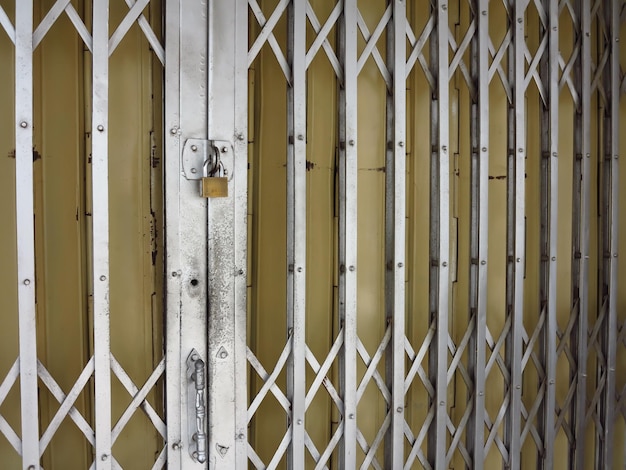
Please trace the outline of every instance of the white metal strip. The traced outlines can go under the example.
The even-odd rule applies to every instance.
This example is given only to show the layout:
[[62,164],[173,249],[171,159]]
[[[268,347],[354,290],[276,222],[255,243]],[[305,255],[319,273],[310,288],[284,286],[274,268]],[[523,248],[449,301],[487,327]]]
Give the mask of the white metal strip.
[[167,433],[166,443],[168,464],[173,468],[181,468],[181,443],[182,439],[181,424],[181,409],[182,384],[180,379],[182,359],[181,348],[181,285],[178,273],[181,268],[180,235],[179,227],[181,214],[178,195],[180,191],[180,154],[182,148],[178,134],[180,123],[180,33],[180,0],[170,0],[165,3],[165,26],[167,33],[165,56],[165,118],[164,164],[165,238],[165,327],[166,393]]
[[109,15],[109,0],[94,0],[93,9],[93,53],[92,104],[93,108],[92,127],[92,153],[93,249],[92,257],[93,279],[94,351],[95,361],[95,431],[96,435],[95,456],[96,470],[110,470],[112,465],[111,444],[111,381],[110,358],[110,313],[109,294],[110,290],[109,271],[109,230],[108,125],[109,65],[108,37]]
[[542,71],[545,86],[547,90],[548,108],[542,119],[543,152],[542,161],[542,206],[546,204],[546,212],[541,216],[546,228],[542,232],[542,253],[543,285],[547,299],[545,324],[543,328],[542,355],[545,362],[545,395],[541,411],[543,422],[539,425],[542,429],[543,445],[549,452],[543,452],[543,468],[550,469],[554,467],[555,423],[555,417],[557,366],[556,348],[557,330],[557,274],[558,222],[558,201],[559,103],[559,35],[558,31],[559,21],[559,8],[557,2],[546,0],[543,4],[548,15],[548,56]]
[[288,328],[292,333],[292,354],[288,366],[288,396],[292,403],[292,413],[290,427],[293,434],[288,454],[288,468],[295,470],[305,467],[305,420],[306,372],[306,255],[307,241],[306,212],[307,208],[306,165],[306,1],[293,1],[289,7],[288,50],[288,61],[291,65],[292,75],[291,85],[288,90],[288,133],[290,141],[287,154],[287,298]]
[[604,174],[609,176],[603,182],[607,197],[608,235],[609,245],[604,249],[607,250],[608,278],[604,279],[608,290],[608,308],[604,326],[604,352],[606,359],[606,379],[603,400],[602,430],[600,464],[604,468],[613,468],[616,386],[616,375],[617,310],[619,285],[618,280],[619,204],[619,174],[620,102],[621,75],[620,64],[620,29],[622,6],[622,0],[613,0],[606,6],[606,20],[610,33],[610,60],[607,71],[607,85],[605,89],[610,98],[607,108],[604,131],[605,147],[604,152],[605,160],[603,164],[606,169]]
[[430,381],[436,386],[433,407],[435,411],[434,423],[429,432],[428,451],[428,459],[435,470],[442,470],[446,467],[447,423],[448,419],[447,408],[448,325],[449,309],[449,267],[450,245],[449,234],[450,212],[450,189],[449,116],[449,68],[448,59],[449,47],[448,40],[449,36],[447,0],[437,0],[435,14],[437,18],[436,39],[431,38],[431,70],[437,79],[437,87],[431,103],[431,143],[432,147],[431,160],[431,238],[430,242],[431,258],[431,276],[430,280],[431,300],[431,320],[436,326],[436,334],[430,358]]
[[470,281],[470,309],[475,319],[475,328],[470,349],[470,373],[473,372],[473,407],[468,430],[468,449],[472,454],[474,469],[482,470],[484,463],[484,434],[486,373],[485,369],[486,357],[487,280],[489,220],[488,210],[489,206],[489,82],[489,0],[477,0],[474,20],[478,22],[476,35],[472,47],[472,72],[477,80],[477,93],[472,104],[472,138],[471,200]]
[[392,329],[390,346],[387,351],[386,362],[387,386],[391,393],[389,408],[391,416],[385,446],[385,467],[390,468],[401,468],[404,464],[405,395],[404,391],[405,369],[405,265],[406,175],[406,51],[406,3],[401,0],[392,0],[392,22],[387,32],[387,57],[388,67],[393,78],[392,93],[387,95],[387,131],[386,194],[386,310],[387,324]]
[[357,78],[358,74],[357,53],[357,19],[359,15],[356,0],[344,0],[344,8],[338,40],[340,59],[344,69],[344,81],[339,94],[339,278],[339,329],[344,335],[343,351],[340,357],[340,392],[344,404],[342,418],[344,435],[340,444],[339,467],[346,470],[356,468],[357,418],[357,323],[357,202],[358,156],[357,124],[358,114]]
[[132,6],[129,11],[109,39],[109,56],[113,53],[121,41],[126,35],[134,23],[138,20],[144,9],[151,0],[137,0]]
[[[590,234],[591,166],[590,158],[591,146],[591,0],[578,0],[576,11],[580,19],[582,40],[581,49],[581,57],[576,65],[581,97],[580,110],[576,117],[574,135],[578,135],[575,159],[575,166],[580,169],[574,172],[574,189],[580,184],[580,192],[577,196],[579,210],[575,218],[575,222],[573,240],[578,240],[579,253],[574,253],[573,264],[578,267],[572,271],[578,276],[574,279],[572,307],[578,306],[577,328],[571,339],[575,344],[577,370],[576,375],[576,393],[571,408],[571,413],[574,430],[574,442],[583,442],[586,431],[586,402],[588,349],[589,272]],[[576,470],[584,470],[586,465],[583,446],[576,445],[570,451],[571,459],[568,464]]]
[[33,0],[16,2],[15,73],[15,106],[16,172],[17,270],[18,289],[20,388],[21,410],[22,464],[24,468],[39,469],[39,439],[37,357],[35,268],[33,163],[33,44],[32,39],[33,17]]
[[234,353],[235,393],[235,430],[237,438],[235,448],[235,460],[236,468],[248,468],[247,449],[247,393],[248,389],[247,384],[247,274],[248,260],[247,256],[248,240],[247,218],[248,214],[248,61],[248,2],[237,1],[235,12],[235,23],[234,86],[235,94],[234,117],[235,151],[234,174],[234,259],[237,275],[234,281]]
[[525,259],[525,169],[526,147],[525,110],[525,34],[525,11],[529,0],[512,1],[511,7],[513,12],[511,28],[513,32],[512,53],[509,57],[509,82],[514,88],[513,108],[509,112],[509,133],[508,206],[507,211],[508,239],[507,243],[508,257],[507,294],[508,312],[511,317],[511,326],[506,353],[510,376],[509,388],[510,402],[507,416],[506,439],[509,449],[511,470],[519,470],[519,457],[521,450],[521,429],[522,407],[521,398],[522,376],[523,310],[524,300],[523,296]]

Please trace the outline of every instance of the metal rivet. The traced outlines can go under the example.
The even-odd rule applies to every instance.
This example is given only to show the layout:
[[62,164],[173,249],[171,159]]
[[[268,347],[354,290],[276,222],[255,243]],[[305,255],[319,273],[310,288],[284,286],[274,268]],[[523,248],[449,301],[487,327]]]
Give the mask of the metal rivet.
[[590,158],[590,153],[587,153],[586,156],[586,158]]
[[519,153],[523,153],[523,148],[519,148],[518,151]]
[[557,152],[553,152],[552,155],[553,157],[557,157],[558,156]]
[[620,157],[618,155],[614,155],[614,159],[618,159]]
[[297,136],[298,140],[302,141],[303,139],[304,141],[304,136],[301,134],[300,134]]
[[447,266],[447,262],[443,261],[445,262],[442,262],[442,266],[445,267]]
[[397,144],[401,147],[405,146],[404,145],[404,142],[402,141],[401,141]]
[[550,383],[552,385],[556,382],[554,380],[550,380],[549,384]]
[[523,21],[523,19],[522,18],[518,18],[517,21],[518,23],[522,23]]
[[443,145],[445,146],[442,146],[442,149],[445,153],[447,150],[447,146]]
[[244,270],[243,269],[239,269],[238,272],[239,275],[243,275],[244,274]]
[[403,410],[403,408],[401,407],[399,407],[395,410],[399,413],[401,413]]
[[349,414],[349,419],[354,419],[355,415],[353,414]]
[[352,273],[353,272],[355,271],[355,266],[350,266],[349,269]]
[[177,127],[173,127],[172,129],[171,127],[170,134],[172,135],[176,135],[178,133],[178,129]]
[[245,137],[243,133],[239,133],[237,136],[238,140],[242,141],[246,138]]
[[222,146],[221,152],[223,153],[227,153],[228,151],[228,147],[224,146],[223,148]]
[[303,423],[302,419],[298,419],[297,422],[298,425],[301,425]]
[[401,261],[399,264],[398,262],[398,267],[401,268],[403,267],[403,263]]
[[172,446],[173,450],[180,450],[181,448],[181,447],[180,443],[174,443]]
[[25,128],[29,127],[28,126],[28,123],[25,121],[21,121],[20,123],[20,127]]
[[97,129],[99,132],[103,132],[104,131],[104,127],[103,125],[99,125],[98,124]]
[[518,263],[521,262],[521,258],[516,258],[516,260]]
[[107,280],[106,279],[106,277],[107,276],[104,275],[100,276],[100,280],[103,281]]
[[516,389],[519,389],[517,390],[521,389],[521,385],[516,385]]
[[245,439],[245,435],[242,433],[241,432],[238,436],[239,439],[241,440]]
[[486,16],[487,15],[487,11],[485,10],[484,10],[481,12],[483,16]]
[[350,146],[354,146],[355,145],[355,141],[354,140],[350,140],[349,143]]
[[224,359],[228,357],[228,354],[225,350],[220,352],[219,357],[222,359]]
[[298,267],[297,270],[298,272],[302,272],[302,267]]
[[193,152],[196,152],[198,149],[199,148],[195,145],[191,145],[191,147],[190,147]]
[[178,273],[177,272],[173,272],[171,273],[172,277],[177,277]]
[[616,254],[615,252],[613,255],[614,258],[617,258],[618,256],[617,252]]
[[486,152],[487,151],[487,147],[482,147],[482,152]]
[[190,170],[192,174],[196,174],[197,173],[197,169],[195,168],[191,168]]
[[444,401],[440,401],[439,405],[440,403],[440,406],[444,406],[445,404],[445,402]]
[[101,456],[101,460],[104,461],[106,461],[108,459],[108,455],[104,454]]
[[553,260],[551,261],[556,261],[556,257],[553,256],[551,259]]
[[30,285],[31,281],[29,279],[25,279],[23,282],[24,285]]
[[445,10],[447,9],[447,5],[443,4],[445,5],[442,5],[442,9]]
[[484,260],[482,260],[481,263],[481,265],[486,265],[486,261]]
[[480,395],[478,396],[483,396],[484,394],[483,390],[482,392],[481,390],[478,394]]
[[35,465],[30,465],[28,468],[28,470],[36,470],[36,469]]
[[194,361],[196,361],[200,358],[199,357],[197,354],[193,354],[191,358],[193,362]]

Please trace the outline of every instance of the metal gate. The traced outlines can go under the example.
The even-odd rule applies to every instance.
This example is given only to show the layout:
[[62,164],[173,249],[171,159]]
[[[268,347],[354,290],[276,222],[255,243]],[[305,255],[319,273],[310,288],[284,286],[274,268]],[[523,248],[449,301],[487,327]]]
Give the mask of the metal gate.
[[[13,469],[70,468],[63,458],[81,451],[83,466],[94,468],[510,468],[619,468],[626,464],[626,295],[619,285],[618,253],[625,242],[620,203],[626,187],[618,171],[626,88],[620,39],[626,13],[624,0],[41,0],[1,0],[1,41],[3,88],[11,88],[13,104],[0,111],[8,156],[2,163],[2,183],[15,193],[0,206],[8,228],[0,258],[11,272],[3,274],[3,321],[19,321],[4,334],[0,375],[0,459]],[[65,236],[75,240],[80,275],[73,281],[82,296],[74,311],[51,315],[56,278],[75,272],[63,259],[49,260]],[[124,307],[125,254],[132,255],[132,238],[145,239],[145,295],[136,305],[151,312],[144,317]],[[76,376],[63,386],[51,332],[57,323],[82,338]],[[58,122],[75,127],[75,174],[54,173],[61,151],[38,152],[65,131]],[[55,216],[45,205],[63,185],[77,184],[76,227],[62,232],[67,206]],[[75,70],[80,96],[68,104],[55,99],[55,87],[64,87],[60,67]],[[140,229],[120,226],[120,209],[134,201],[119,195],[149,200],[139,209]],[[42,49],[61,27],[76,37],[69,49]],[[152,436],[142,458],[138,431],[125,435],[140,414]],[[132,320],[145,325],[143,346],[124,348]],[[133,154],[125,126],[141,129],[141,143]],[[141,176],[120,172],[117,166],[136,157]],[[135,40],[139,56],[116,56],[116,50]],[[70,422],[80,431],[80,451],[63,426]],[[69,125],[66,108],[74,106],[84,121]],[[136,100],[142,110],[136,123],[128,117]],[[144,373],[129,373],[138,356]]]

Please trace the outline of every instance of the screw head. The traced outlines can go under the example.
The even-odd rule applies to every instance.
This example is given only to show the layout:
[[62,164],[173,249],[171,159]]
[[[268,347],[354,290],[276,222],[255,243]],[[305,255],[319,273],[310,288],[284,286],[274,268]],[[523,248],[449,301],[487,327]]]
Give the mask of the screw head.
[[352,273],[353,272],[355,271],[355,266],[350,266],[349,269]]
[[99,279],[102,281],[105,281],[106,280],[106,276],[105,275],[101,275]]
[[99,125],[98,124],[97,129],[99,132],[103,132],[104,131],[104,127],[103,125]]
[[192,174],[196,174],[197,173],[197,169],[195,168],[191,168],[190,171]]
[[108,459],[108,455],[104,454],[101,456],[101,460],[104,461],[106,461]]
[[350,140],[349,143],[350,146],[354,146],[355,145],[355,141],[354,140]]
[[405,142],[402,141],[398,142],[399,147],[404,147],[404,143]]
[[195,145],[191,145],[191,147],[190,147],[192,151],[192,152],[196,152],[198,149],[199,148]]
[[20,123],[20,127],[22,128],[26,128],[28,127],[28,123],[25,121],[21,121]]
[[353,414],[349,414],[348,418],[350,419],[354,419],[355,417],[355,415]]
[[31,282],[30,279],[25,279],[23,282],[23,284],[28,286],[28,284],[29,286]]
[[403,410],[403,408],[401,407],[399,407],[395,410],[399,413],[401,413]]
[[221,152],[223,153],[227,153],[228,151],[228,147],[224,146],[221,148]]
[[481,263],[481,265],[486,265],[486,261],[484,260],[482,260]]
[[297,422],[298,425],[302,425],[303,422],[302,419],[298,419]]

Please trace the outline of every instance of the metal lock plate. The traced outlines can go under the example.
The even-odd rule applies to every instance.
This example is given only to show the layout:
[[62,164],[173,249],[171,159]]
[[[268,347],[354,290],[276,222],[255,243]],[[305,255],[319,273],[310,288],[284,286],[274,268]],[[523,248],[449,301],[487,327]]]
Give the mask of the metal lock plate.
[[201,193],[202,197],[207,198],[219,198],[228,197],[228,177],[206,177],[206,176],[202,178],[202,184]]

